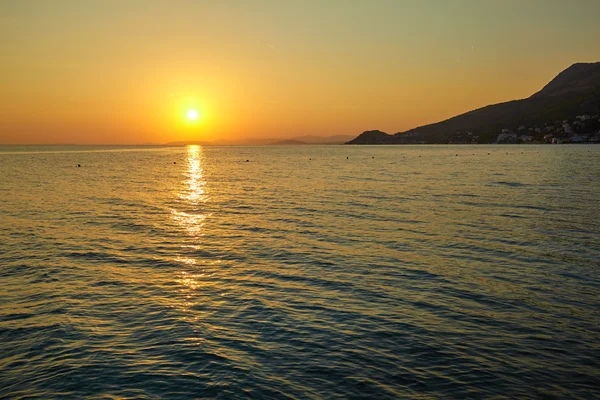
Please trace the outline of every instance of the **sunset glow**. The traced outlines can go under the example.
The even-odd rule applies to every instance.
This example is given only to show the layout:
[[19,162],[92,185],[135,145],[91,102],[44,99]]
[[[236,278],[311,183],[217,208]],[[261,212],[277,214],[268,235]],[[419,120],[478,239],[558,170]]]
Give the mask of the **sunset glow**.
[[171,141],[253,138],[289,138],[298,135],[356,135],[371,128],[393,133],[440,120],[489,104],[530,96],[571,63],[600,60],[597,1],[560,2],[543,0],[519,1],[462,1],[456,13],[457,5],[447,1],[395,1],[378,4],[340,1],[316,2],[161,2],[137,0],[119,2],[93,1],[73,2],[10,2],[0,6],[2,54],[11,54],[1,65],[0,143],[163,143]]
[[320,398],[325,399],[600,398],[598,361],[600,228],[600,135],[600,0],[9,0],[0,2],[0,363],[0,399],[69,399]]

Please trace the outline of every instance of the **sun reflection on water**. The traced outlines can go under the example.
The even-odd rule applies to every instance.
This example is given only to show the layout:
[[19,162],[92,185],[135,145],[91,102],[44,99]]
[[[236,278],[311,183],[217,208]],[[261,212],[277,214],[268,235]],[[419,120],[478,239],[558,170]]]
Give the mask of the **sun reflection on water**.
[[184,241],[181,245],[182,252],[173,259],[184,267],[184,270],[178,272],[177,282],[183,285],[183,305],[187,307],[191,305],[191,300],[196,294],[196,290],[201,286],[201,282],[207,275],[202,269],[198,270],[199,266],[196,259],[189,252],[201,248],[200,240],[203,235],[203,227],[208,214],[204,209],[208,198],[203,168],[203,157],[202,148],[198,146],[187,146],[187,167],[183,174],[184,178],[183,185],[177,196],[179,200],[178,209],[171,209],[172,217],[187,234],[191,241]]
[[180,198],[188,201],[193,204],[201,203],[206,201],[205,182],[203,174],[202,160],[202,149],[198,146],[188,146],[188,156],[187,154],[188,169],[186,174],[188,179],[187,182],[187,190],[180,194]]
[[206,182],[204,178],[202,162],[203,162],[202,152],[202,148],[198,146],[188,146],[187,161],[188,167],[185,173],[186,180],[184,187],[178,195],[182,202],[183,210],[170,209],[175,221],[186,230],[188,234],[197,240],[202,234],[202,228],[206,219],[208,214],[202,210],[202,205],[207,202],[208,198],[206,191]]

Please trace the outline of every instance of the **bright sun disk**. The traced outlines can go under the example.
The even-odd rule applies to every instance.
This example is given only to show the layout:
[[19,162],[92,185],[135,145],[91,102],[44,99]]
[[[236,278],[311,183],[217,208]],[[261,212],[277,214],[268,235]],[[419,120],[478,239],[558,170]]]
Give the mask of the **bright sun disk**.
[[188,110],[187,115],[188,119],[192,120],[196,120],[198,117],[198,112],[196,111],[197,110],[192,109]]

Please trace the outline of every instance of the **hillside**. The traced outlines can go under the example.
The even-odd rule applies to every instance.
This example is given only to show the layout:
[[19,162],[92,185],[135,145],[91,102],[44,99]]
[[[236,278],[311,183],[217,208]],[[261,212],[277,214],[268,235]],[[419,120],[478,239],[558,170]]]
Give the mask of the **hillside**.
[[515,129],[522,125],[529,126],[558,120],[571,119],[577,115],[588,114],[596,115],[600,113],[600,62],[574,64],[559,74],[541,90],[528,98],[491,105],[459,115],[444,121],[415,128],[405,132],[400,132],[393,135],[377,134],[376,140],[373,131],[366,131],[347,144],[386,144],[417,143],[447,143],[458,132],[469,132],[481,143],[492,142],[503,129]]
[[554,96],[558,96],[570,93],[583,93],[600,88],[600,62],[595,63],[577,63],[572,65],[558,75],[540,91],[530,97],[535,98]]
[[283,140],[273,143],[273,145],[305,145],[308,143],[301,141],[297,140],[293,140],[289,139],[290,140]]
[[179,141],[166,143],[167,145],[174,146],[193,145],[212,146],[253,145],[261,146],[264,145],[290,145],[313,144],[343,144],[352,138],[352,136],[341,135],[325,136],[305,135],[286,139],[268,138],[245,138],[233,140],[221,139],[213,141]]

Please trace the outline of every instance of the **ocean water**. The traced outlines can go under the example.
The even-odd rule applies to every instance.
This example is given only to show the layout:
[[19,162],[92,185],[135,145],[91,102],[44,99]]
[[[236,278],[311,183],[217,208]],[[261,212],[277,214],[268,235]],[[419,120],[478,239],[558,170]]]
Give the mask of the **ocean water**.
[[600,398],[600,145],[510,146],[439,146],[145,147],[0,147],[0,398],[83,399],[298,398],[407,398],[574,398]]

